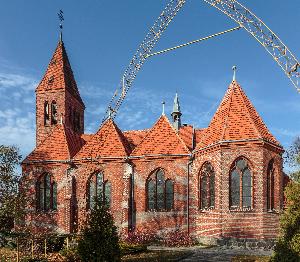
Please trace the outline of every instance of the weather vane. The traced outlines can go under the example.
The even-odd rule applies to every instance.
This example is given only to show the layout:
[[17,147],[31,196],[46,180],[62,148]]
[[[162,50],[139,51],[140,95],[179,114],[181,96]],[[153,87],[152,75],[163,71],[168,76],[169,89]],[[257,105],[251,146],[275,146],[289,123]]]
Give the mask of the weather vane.
[[62,10],[60,10],[58,14],[58,17],[60,21],[60,26],[59,24],[60,30],[60,40],[62,40],[62,36],[63,24],[64,18],[63,14],[64,14]]

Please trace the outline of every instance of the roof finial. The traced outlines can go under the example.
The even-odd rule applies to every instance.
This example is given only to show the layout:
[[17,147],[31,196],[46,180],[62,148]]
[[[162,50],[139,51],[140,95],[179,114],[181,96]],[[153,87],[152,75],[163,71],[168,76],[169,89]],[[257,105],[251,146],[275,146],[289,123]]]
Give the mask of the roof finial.
[[232,68],[233,72],[233,81],[236,81],[236,76],[237,66],[233,66]]
[[60,22],[60,26],[59,24],[60,30],[60,40],[59,38],[60,42],[62,42],[62,38],[63,24],[64,18],[63,14],[64,14],[62,10],[60,10],[58,14],[58,15]]
[[165,116],[165,101],[162,101],[162,115]]
[[111,119],[112,117],[113,110],[111,106],[109,106],[108,111],[109,109],[108,114],[108,119]]

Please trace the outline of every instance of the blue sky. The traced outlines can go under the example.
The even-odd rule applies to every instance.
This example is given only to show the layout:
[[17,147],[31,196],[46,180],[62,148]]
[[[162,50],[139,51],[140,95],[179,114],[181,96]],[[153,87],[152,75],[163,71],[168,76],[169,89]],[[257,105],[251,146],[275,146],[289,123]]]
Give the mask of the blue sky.
[[[64,41],[81,94],[86,105],[85,117],[86,132],[95,132],[99,126],[108,102],[121,78],[123,71],[150,27],[168,1],[139,0],[116,1],[92,0],[88,1],[60,0],[42,1],[38,0],[24,1],[11,0],[1,2],[0,17],[0,93],[2,100],[0,104],[0,144],[14,144],[20,147],[24,157],[35,147],[35,88],[43,75],[57,43],[59,34],[57,14],[59,9],[63,9],[65,14]],[[183,116],[183,122],[193,124],[199,127],[207,127],[232,78],[232,65],[238,65],[237,79],[273,134],[274,134],[286,149],[300,132],[300,96],[282,71],[262,47],[244,31],[240,30],[202,43],[149,59],[141,70],[118,115],[116,121],[122,130],[149,128],[161,114],[161,101],[166,100],[166,112],[170,114],[173,100],[176,90],[179,94]],[[185,6],[162,37],[155,50],[159,50],[192,40],[236,26],[231,20],[200,0],[188,0]],[[276,33],[298,58],[300,58],[300,35],[299,22],[300,0],[256,0],[248,1],[240,1],[259,17]]]

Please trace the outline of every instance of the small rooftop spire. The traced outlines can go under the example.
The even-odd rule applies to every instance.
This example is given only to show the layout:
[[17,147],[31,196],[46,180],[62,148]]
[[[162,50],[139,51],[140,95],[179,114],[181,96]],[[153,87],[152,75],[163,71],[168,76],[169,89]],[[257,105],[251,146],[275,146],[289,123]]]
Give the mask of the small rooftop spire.
[[178,93],[176,92],[173,105],[173,112],[171,114],[173,122],[173,124],[174,128],[178,131],[180,129],[181,125],[181,117],[182,113],[181,112],[179,100]]
[[58,17],[60,21],[59,29],[60,27],[60,34],[59,41],[62,42],[62,38],[63,24],[64,18],[63,14],[64,14],[62,10],[60,10],[58,14]]
[[232,68],[233,72],[233,81],[236,81],[236,76],[237,66],[233,66]]
[[162,115],[165,116],[165,101],[162,101]]

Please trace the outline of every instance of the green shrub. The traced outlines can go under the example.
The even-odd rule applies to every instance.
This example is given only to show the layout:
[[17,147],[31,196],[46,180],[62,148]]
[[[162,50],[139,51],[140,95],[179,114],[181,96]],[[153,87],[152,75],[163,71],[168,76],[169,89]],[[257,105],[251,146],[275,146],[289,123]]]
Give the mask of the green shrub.
[[119,240],[117,232],[117,228],[115,227],[112,215],[109,212],[108,207],[107,207],[99,201],[96,201],[97,204],[89,216],[83,232],[82,238],[78,241],[78,254],[82,261],[92,262],[95,261],[99,262],[104,261],[120,261],[120,253]]
[[66,249],[66,248],[61,250],[59,253],[64,257],[66,262],[76,262],[80,261],[80,259],[78,253],[77,248],[73,247],[72,248]]
[[54,235],[47,238],[47,251],[50,252],[58,252],[63,249],[64,244],[66,237],[67,236]]
[[[298,171],[292,174],[293,180],[289,183],[285,189],[286,207],[283,214],[281,216],[280,221],[281,231],[279,240],[275,247],[274,257],[272,257],[272,261],[289,262],[300,262],[300,200],[300,171]],[[300,170],[300,137],[295,143],[295,148],[294,152],[296,152],[292,159],[295,160]]]

